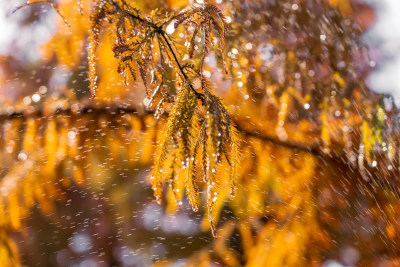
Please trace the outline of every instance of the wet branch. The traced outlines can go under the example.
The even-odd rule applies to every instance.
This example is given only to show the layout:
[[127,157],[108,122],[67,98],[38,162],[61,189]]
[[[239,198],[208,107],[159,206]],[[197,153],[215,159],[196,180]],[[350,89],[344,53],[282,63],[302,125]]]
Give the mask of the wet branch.
[[184,70],[172,46],[170,41],[168,39],[167,34],[163,27],[163,26],[167,24],[158,25],[147,20],[139,16],[125,10],[118,5],[115,1],[111,1],[114,7],[121,11],[126,12],[131,18],[136,20],[149,26],[157,33],[166,44],[170,53],[172,54],[174,61],[180,72],[185,81],[188,85],[190,90],[195,94],[198,99],[200,99],[203,105],[205,104],[205,100],[204,95],[196,91],[190,81],[190,80]]
[[[95,107],[85,106],[73,111],[71,108],[55,110],[52,114],[46,114],[40,109],[30,112],[20,112],[0,113],[0,125],[5,121],[16,119],[25,119],[33,117],[51,117],[57,115],[61,115],[78,116],[88,114],[107,114],[111,115],[134,114],[138,116],[142,116],[146,114],[153,114],[153,111],[148,110],[143,113],[134,108],[110,106],[106,107]],[[270,142],[276,145],[309,153],[321,158],[332,158],[333,156],[325,153],[320,150],[318,144],[307,144],[289,141],[280,141],[277,137],[261,133],[257,131],[252,131],[242,128],[239,120],[232,119],[236,123],[236,127],[242,134],[260,139],[263,141]]]

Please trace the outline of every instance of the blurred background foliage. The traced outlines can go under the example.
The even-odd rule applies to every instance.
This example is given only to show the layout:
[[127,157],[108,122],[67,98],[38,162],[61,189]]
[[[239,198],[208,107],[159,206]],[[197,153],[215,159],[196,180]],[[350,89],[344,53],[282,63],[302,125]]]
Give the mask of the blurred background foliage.
[[[162,204],[155,203],[149,180],[149,175],[157,141],[164,129],[166,115],[154,119],[154,107],[146,105],[146,90],[141,82],[129,80],[125,86],[112,50],[109,28],[102,31],[97,55],[98,93],[94,98],[89,93],[87,50],[92,0],[63,0],[57,2],[61,14],[68,20],[69,26],[46,3],[30,5],[7,17],[18,25],[19,34],[0,59],[1,162],[0,183],[0,266],[331,266],[398,266],[399,262],[399,190],[397,178],[399,173],[399,113],[392,96],[374,93],[366,86],[365,79],[375,65],[360,38],[374,20],[372,9],[362,2],[346,0],[285,0],[207,1],[221,9],[229,25],[226,43],[229,74],[224,77],[218,50],[212,50],[205,60],[203,75],[213,81],[214,93],[222,98],[239,130],[243,155],[235,197],[230,196],[229,171],[218,174],[222,189],[217,205],[217,240],[211,236],[206,214],[205,191],[201,190],[202,203],[198,212],[193,212],[185,197],[180,208],[170,187],[165,187]],[[162,1],[127,1],[148,17],[154,9],[176,13],[189,6],[204,1],[166,0]],[[180,47],[180,55],[184,63],[198,63],[199,55],[189,58],[186,45],[193,29],[187,28],[168,32]],[[175,77],[171,74],[164,86],[176,88]],[[201,50],[202,39],[198,37],[195,51]],[[23,2],[10,4],[11,11]],[[183,194],[184,186],[179,184],[177,189]],[[172,71],[165,69],[165,77]]]

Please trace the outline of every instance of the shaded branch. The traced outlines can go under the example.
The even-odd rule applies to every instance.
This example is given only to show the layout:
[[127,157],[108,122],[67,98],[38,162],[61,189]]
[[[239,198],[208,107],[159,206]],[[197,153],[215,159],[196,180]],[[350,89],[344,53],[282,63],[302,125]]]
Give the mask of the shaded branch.
[[[56,115],[73,115],[96,114],[108,114],[112,115],[131,114],[135,114],[140,116],[141,112],[134,108],[113,106],[103,107],[92,107],[84,106],[76,110],[72,110],[71,108],[63,109],[58,109],[50,114],[46,114],[40,109],[30,112],[20,112],[0,113],[0,123],[7,120],[18,119],[18,118],[25,119],[31,117],[50,117]],[[318,157],[323,158],[332,158],[333,156],[322,152],[317,144],[313,145],[308,145],[303,143],[287,141],[280,141],[277,137],[269,135],[264,134],[257,131],[250,131],[242,127],[240,121],[233,119],[239,132],[247,136],[258,138],[264,141],[270,142],[276,145],[288,148],[306,152],[310,153]],[[155,112],[147,110],[145,114],[152,114]]]

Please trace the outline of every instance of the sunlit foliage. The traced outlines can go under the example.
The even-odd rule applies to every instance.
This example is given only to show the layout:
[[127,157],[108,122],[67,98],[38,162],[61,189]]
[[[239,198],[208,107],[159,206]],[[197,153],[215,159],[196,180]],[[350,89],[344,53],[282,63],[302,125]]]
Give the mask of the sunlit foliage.
[[[391,95],[378,95],[367,88],[363,80],[370,69],[368,50],[360,41],[361,30],[354,19],[357,15],[355,4],[347,0],[313,1],[225,1],[188,3],[184,1],[70,0],[57,1],[29,1],[21,7],[30,8],[41,3],[52,6],[56,10],[58,27],[52,38],[43,45],[43,58],[76,73],[94,95],[78,97],[69,89],[54,91],[42,86],[37,93],[27,96],[17,103],[5,103],[1,106],[0,259],[3,266],[21,265],[16,245],[11,236],[15,231],[26,235],[32,210],[38,207],[47,220],[58,220],[59,203],[67,203],[70,189],[79,188],[97,196],[102,189],[119,187],[107,178],[116,169],[147,169],[145,182],[151,185],[155,198],[168,214],[177,214],[189,205],[203,216],[200,225],[203,231],[211,230],[214,240],[184,256],[186,266],[212,266],[218,264],[229,266],[317,266],[349,250],[350,256],[339,258],[345,264],[373,264],[376,257],[397,257],[399,199],[397,181],[400,154],[398,141],[399,113]],[[155,266],[171,266],[180,260],[172,252],[165,259],[153,262]],[[118,190],[112,206],[120,212],[119,198],[131,192],[123,188]],[[97,256],[105,262],[114,256],[108,254]],[[194,236],[187,244],[198,243],[201,238]]]

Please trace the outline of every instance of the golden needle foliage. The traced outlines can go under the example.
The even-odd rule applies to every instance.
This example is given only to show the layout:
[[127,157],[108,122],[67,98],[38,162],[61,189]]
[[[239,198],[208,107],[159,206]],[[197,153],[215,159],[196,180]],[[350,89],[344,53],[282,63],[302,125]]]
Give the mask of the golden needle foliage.
[[[164,136],[160,143],[153,172],[152,182],[156,197],[160,203],[162,191],[162,186],[168,176],[173,186],[178,183],[177,179],[183,179],[190,203],[195,211],[198,207],[198,193],[196,177],[193,171],[197,158],[198,148],[202,145],[201,155],[202,159],[204,178],[208,185],[208,202],[210,221],[214,233],[215,217],[213,207],[219,192],[218,180],[214,178],[224,155],[228,161],[228,153],[232,154],[232,180],[236,174],[236,168],[239,156],[238,142],[235,128],[222,101],[211,93],[211,87],[203,74],[203,64],[212,44],[212,30],[215,29],[219,35],[222,54],[224,59],[225,49],[226,21],[222,13],[216,6],[206,5],[192,8],[173,16],[155,11],[150,18],[143,18],[139,10],[122,1],[96,1],[91,18],[91,25],[88,51],[90,88],[95,95],[97,86],[96,61],[96,52],[100,36],[101,24],[104,20],[111,22],[111,26],[115,29],[115,42],[113,46],[114,56],[120,60],[117,72],[124,74],[128,71],[136,81],[133,63],[134,60],[146,89],[147,98],[151,103],[158,94],[163,97],[161,92],[164,78],[162,71],[159,66],[168,63],[176,73],[178,95],[172,106]],[[204,34],[203,47],[204,51],[198,67],[189,64],[183,65],[178,58],[179,54],[174,41],[165,31],[165,27],[174,21],[174,28],[188,24],[195,25],[192,40],[200,33]],[[204,122],[199,130],[198,99],[206,110]],[[193,82],[196,78],[201,80],[201,89],[203,93],[197,92],[194,88]],[[148,87],[147,75],[150,71],[153,75],[151,83],[155,89],[152,93]],[[170,92],[164,92],[168,96],[159,101],[158,109],[162,107],[164,101],[170,100]],[[194,42],[190,41],[189,54],[193,57]],[[165,161],[168,157],[172,158],[170,166],[164,166]],[[185,177],[181,177],[179,169],[187,169]],[[162,175],[164,168],[171,171],[168,175]],[[230,143],[233,149],[228,152],[226,146]],[[176,195],[177,202],[181,202],[181,196]],[[154,51],[153,47],[159,47],[158,51]],[[173,147],[170,153],[170,146],[171,142]]]

